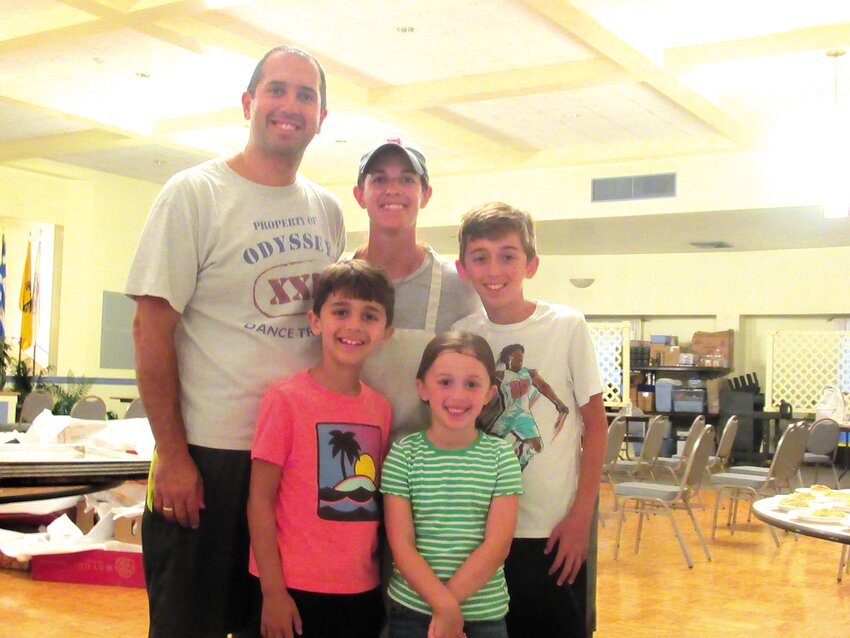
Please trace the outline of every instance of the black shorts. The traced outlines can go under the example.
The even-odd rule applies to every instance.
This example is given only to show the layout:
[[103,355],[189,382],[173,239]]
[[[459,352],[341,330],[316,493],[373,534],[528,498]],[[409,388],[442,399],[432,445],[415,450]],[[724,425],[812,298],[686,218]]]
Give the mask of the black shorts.
[[149,635],[153,638],[222,638],[227,634],[249,629],[257,630],[261,602],[259,581],[248,573],[249,537],[247,518],[247,503],[251,466],[250,451],[221,450],[189,445],[189,451],[199,469],[203,480],[205,509],[200,511],[200,527],[196,530],[168,522],[161,515],[146,508],[143,520],[143,561],[149,601],[150,623]]
[[383,620],[384,612],[381,587],[366,592],[354,594],[338,594],[318,593],[292,589],[288,589],[298,609],[302,622],[303,633],[298,638],[378,638]]
[[585,622],[587,565],[583,564],[573,584],[565,583],[560,586],[556,583],[559,573],[552,575],[548,574],[557,551],[557,545],[549,555],[543,553],[548,539],[514,539],[504,569],[510,600],[509,610],[506,621],[510,638],[583,638],[587,635]]

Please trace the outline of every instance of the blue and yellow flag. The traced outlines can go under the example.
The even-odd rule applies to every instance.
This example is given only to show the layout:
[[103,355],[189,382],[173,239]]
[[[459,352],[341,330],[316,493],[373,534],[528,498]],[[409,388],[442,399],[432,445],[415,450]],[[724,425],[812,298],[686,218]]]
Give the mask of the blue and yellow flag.
[[19,301],[19,307],[22,313],[21,326],[21,337],[20,346],[21,350],[28,348],[32,343],[33,322],[32,307],[32,290],[31,267],[31,244],[28,240],[24,270]]

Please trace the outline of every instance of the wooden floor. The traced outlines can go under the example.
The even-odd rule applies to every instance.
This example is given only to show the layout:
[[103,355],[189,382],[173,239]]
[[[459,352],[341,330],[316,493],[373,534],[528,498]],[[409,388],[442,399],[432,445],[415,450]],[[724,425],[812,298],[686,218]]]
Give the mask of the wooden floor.
[[[835,580],[841,547],[837,544],[801,537],[795,542],[792,536],[780,532],[781,547],[776,549],[764,524],[756,522],[731,536],[728,529],[719,530],[717,540],[709,545],[714,560],[708,563],[683,512],[676,513],[695,565],[688,570],[667,519],[655,518],[645,524],[640,554],[634,555],[635,515],[627,517],[619,560],[612,559],[615,528],[609,487],[603,485],[602,510],[606,525],[600,529],[600,571],[598,583],[599,626],[596,636],[603,638],[677,637],[792,638],[847,636],[850,632],[850,574],[841,584]],[[0,570],[0,635],[41,638],[94,637],[141,637],[146,635],[146,598],[143,590],[30,581],[28,574]],[[704,533],[709,534],[711,509],[698,514]],[[713,504],[710,494],[705,495],[709,509]]]

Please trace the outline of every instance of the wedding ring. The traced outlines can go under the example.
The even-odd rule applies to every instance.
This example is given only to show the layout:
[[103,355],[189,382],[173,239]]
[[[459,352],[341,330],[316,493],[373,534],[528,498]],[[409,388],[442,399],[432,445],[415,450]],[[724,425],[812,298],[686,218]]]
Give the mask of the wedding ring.
[[163,512],[168,513],[175,511],[173,507],[163,506],[162,509]]

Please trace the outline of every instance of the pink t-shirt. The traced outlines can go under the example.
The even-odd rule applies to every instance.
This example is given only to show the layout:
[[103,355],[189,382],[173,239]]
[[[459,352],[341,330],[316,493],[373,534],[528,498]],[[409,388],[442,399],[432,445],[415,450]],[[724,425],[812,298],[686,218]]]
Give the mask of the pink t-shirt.
[[[378,393],[362,383],[360,396],[352,397],[337,394],[318,384],[306,371],[277,383],[268,390],[261,403],[251,456],[283,467],[275,512],[278,529],[278,542],[286,585],[290,588],[320,593],[351,594],[375,589],[380,581],[377,551],[380,514],[378,491],[380,465],[384,457],[391,416],[390,404]],[[249,570],[257,576],[256,564],[252,552]]]

